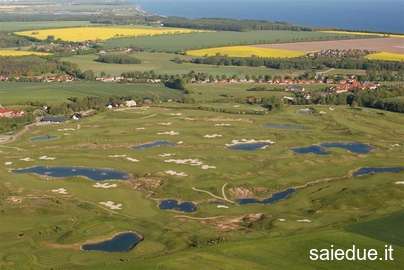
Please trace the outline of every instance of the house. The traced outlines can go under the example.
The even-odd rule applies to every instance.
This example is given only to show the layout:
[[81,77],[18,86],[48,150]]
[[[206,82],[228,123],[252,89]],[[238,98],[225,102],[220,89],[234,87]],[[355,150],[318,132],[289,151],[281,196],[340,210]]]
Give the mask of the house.
[[305,88],[299,85],[288,85],[285,90],[286,92],[299,93],[305,92]]
[[125,101],[125,106],[128,107],[136,107],[137,105],[136,101],[132,100],[129,100]]
[[40,121],[43,123],[54,124],[58,124],[62,123],[66,121],[66,117],[64,116],[60,116],[46,115],[48,116],[44,116]]
[[0,118],[16,118],[21,117],[25,115],[25,113],[24,111],[20,111],[14,110],[3,108],[0,107]]

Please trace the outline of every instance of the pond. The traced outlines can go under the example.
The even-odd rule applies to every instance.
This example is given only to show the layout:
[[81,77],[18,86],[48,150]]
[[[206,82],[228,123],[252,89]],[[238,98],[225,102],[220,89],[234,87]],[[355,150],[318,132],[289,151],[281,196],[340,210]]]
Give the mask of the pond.
[[297,190],[294,188],[287,188],[289,189],[276,193],[275,193],[270,197],[262,200],[254,199],[256,198],[251,198],[239,199],[238,202],[240,205],[255,204],[263,204],[268,205],[273,204],[282,200],[286,199],[292,195]]
[[229,148],[234,150],[249,151],[253,151],[261,149],[263,149],[266,147],[271,145],[271,143],[261,142],[258,142],[254,143],[241,143],[235,144],[229,147]]
[[153,142],[142,144],[134,146],[133,149],[138,150],[143,150],[145,149],[159,147],[164,146],[168,146],[172,147],[176,145],[176,144],[171,142],[162,140],[158,140]]
[[127,252],[131,250],[139,244],[143,239],[143,238],[134,233],[130,232],[124,232],[126,233],[121,233],[115,236],[111,239],[102,241],[97,243],[85,244],[81,246],[81,249],[85,251],[91,251],[114,252]]
[[304,129],[306,128],[302,125],[296,124],[280,124],[268,123],[270,124],[266,124],[265,127],[275,129]]
[[50,141],[58,139],[58,137],[53,135],[41,135],[39,136],[31,137],[30,140],[34,142],[37,142]]
[[404,167],[364,167],[366,168],[361,168],[355,172],[354,171],[353,176],[357,177],[375,174],[384,173],[397,173],[404,172]]
[[309,153],[320,155],[327,155],[330,153],[326,150],[329,148],[338,148],[346,150],[352,153],[359,154],[366,154],[370,152],[373,148],[370,145],[361,143],[352,142],[348,143],[336,142],[326,142],[328,143],[324,143],[317,145],[313,145],[305,147],[302,147],[292,148],[292,152],[293,151],[298,154],[311,154]]
[[159,208],[163,210],[173,210],[190,213],[191,212],[195,212],[197,209],[196,205],[194,203],[190,202],[186,202],[178,203],[178,201],[176,200],[169,199],[167,200],[162,200],[159,205]]
[[35,174],[52,177],[58,178],[75,177],[79,176],[88,178],[89,179],[97,181],[116,180],[127,180],[129,177],[129,175],[123,172],[107,169],[86,168],[82,167],[54,167],[38,166],[33,167],[17,169],[12,172],[22,174]]

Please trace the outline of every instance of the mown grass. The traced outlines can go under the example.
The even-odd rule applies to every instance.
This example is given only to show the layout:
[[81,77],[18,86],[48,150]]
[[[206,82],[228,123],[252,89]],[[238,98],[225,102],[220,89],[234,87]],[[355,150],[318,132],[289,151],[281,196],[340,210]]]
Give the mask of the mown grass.
[[[169,108],[164,105],[143,110],[113,111],[105,112],[78,122],[68,122],[61,125],[36,127],[12,144],[0,147],[0,199],[1,203],[0,244],[0,264],[7,269],[47,269],[51,268],[72,269],[186,269],[192,267],[199,269],[261,269],[276,268],[299,269],[398,269],[404,259],[404,250],[396,246],[395,262],[339,262],[321,263],[308,261],[308,249],[313,248],[325,248],[333,244],[347,249],[354,243],[362,248],[383,248],[388,238],[378,238],[374,229],[367,229],[366,236],[345,231],[346,224],[364,223],[371,218],[382,217],[401,209],[404,190],[394,183],[404,174],[386,174],[355,178],[342,178],[357,168],[365,166],[400,166],[404,159],[404,148],[391,146],[399,142],[404,133],[403,115],[386,112],[382,115],[375,110],[354,110],[342,106],[330,111],[325,105],[316,108],[327,113],[308,115],[298,113],[299,107],[290,107],[262,116],[217,113],[183,108],[179,105]],[[45,180],[39,176],[14,174],[8,170],[34,165],[63,166],[80,166],[102,168],[112,168],[130,173],[136,178],[132,183],[117,182],[118,188],[106,190],[95,189],[91,180],[76,178]],[[320,183],[299,191],[288,199],[273,205],[230,206],[230,209],[218,209],[208,195],[192,191],[193,186],[219,194],[224,183],[229,183],[228,187],[263,188],[268,191],[256,195],[264,197],[277,190],[329,177],[342,177],[336,181]],[[198,202],[198,211],[191,215],[197,217],[225,216],[229,218],[251,213],[265,213],[266,219],[262,222],[238,232],[219,232],[211,225],[195,221],[178,220],[175,213],[159,210],[154,199],[173,198]],[[132,230],[144,236],[145,240],[131,252],[118,254],[79,251],[76,245],[89,240],[105,238],[117,232]],[[341,150],[332,150],[329,156],[297,155],[290,151],[292,147],[309,145],[326,141],[357,141],[371,144],[376,148],[368,155],[357,155]],[[226,149],[225,144],[241,138],[271,139],[277,142],[268,149],[251,152],[243,152]],[[163,153],[172,153],[174,159],[197,158],[210,165],[215,165],[216,169],[202,170],[198,167],[164,162],[165,158],[159,157]],[[130,146],[159,139],[184,142],[176,147],[166,147],[135,151]],[[149,191],[133,189],[140,177],[162,181],[162,185]],[[304,125],[304,130],[281,130],[265,128],[266,123],[290,123]],[[99,202],[107,200],[123,203],[123,210],[111,212],[99,207]],[[32,142],[29,138],[43,134],[58,135],[58,141]],[[189,177],[181,178],[167,175],[163,172],[170,169],[186,172]],[[108,156],[124,154],[137,159],[137,163]],[[70,195],[64,196],[52,193],[52,189],[65,187]],[[164,136],[156,133],[170,130],[179,131],[179,136]],[[206,139],[204,134],[223,134],[222,138]],[[45,161],[37,159],[44,154],[57,159]],[[10,202],[11,196],[23,199],[21,203]],[[216,127],[215,123],[230,123],[231,127]],[[299,223],[298,219],[310,219],[312,223]],[[19,159],[30,157],[35,161],[27,162]],[[7,161],[13,161],[12,166],[4,166]],[[72,131],[62,131],[67,128],[77,129]],[[168,122],[173,123],[169,126],[160,125]],[[232,198],[230,190],[226,189],[228,196]],[[215,245],[218,236],[222,241]]]

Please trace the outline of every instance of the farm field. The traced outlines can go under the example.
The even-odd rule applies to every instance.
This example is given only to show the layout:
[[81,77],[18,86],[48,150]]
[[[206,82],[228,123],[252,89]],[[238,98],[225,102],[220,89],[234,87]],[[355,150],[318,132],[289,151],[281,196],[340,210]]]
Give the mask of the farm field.
[[32,55],[43,56],[49,55],[48,53],[44,53],[31,51],[18,50],[14,49],[0,49],[0,56],[7,57],[13,57],[28,56]]
[[367,59],[374,60],[378,60],[397,61],[404,61],[404,45],[403,47],[403,53],[398,54],[400,53],[381,52],[377,53],[366,56]]
[[88,21],[39,21],[34,23],[30,22],[2,21],[0,25],[0,32],[11,32],[28,30],[35,29],[47,29],[51,28],[70,27],[77,27],[81,26],[96,25],[94,24],[93,24]]
[[103,83],[99,82],[74,82],[62,84],[58,83],[34,83],[30,84],[17,82],[0,82],[0,99],[3,105],[24,104],[31,102],[43,102],[51,104],[66,102],[68,97],[75,97],[98,96],[104,97],[128,95],[153,98],[154,97],[159,97],[163,99],[175,99],[181,97],[181,92],[167,88],[162,85],[138,84],[131,85]]
[[140,64],[112,64],[102,63],[94,61],[97,57],[96,55],[90,55],[74,56],[62,58],[62,60],[77,64],[82,70],[92,70],[98,74],[102,72],[112,75],[120,75],[124,72],[139,71],[143,72],[152,70],[159,74],[168,74],[172,75],[181,74],[186,74],[192,71],[205,73],[213,75],[222,75],[224,74],[230,76],[235,75],[239,76],[252,75],[264,75],[299,74],[299,71],[283,71],[261,67],[239,67],[233,66],[221,67],[210,65],[201,65],[189,63],[176,63],[172,61],[177,58],[187,60],[191,59],[189,57],[175,54],[163,53],[138,52],[130,54],[143,62]]
[[346,31],[335,31],[329,30],[331,31],[318,31],[323,33],[338,34],[347,34],[365,36],[370,36],[387,37],[391,37],[396,38],[394,37],[400,38],[404,38],[404,35],[400,34],[381,33],[371,32],[364,32]]
[[[187,86],[190,93],[189,96],[196,100],[199,103],[205,103],[220,102],[224,103],[229,101],[236,102],[244,101],[247,97],[252,96],[260,98],[270,98],[271,96],[275,96],[280,98],[291,94],[284,91],[286,86],[273,85],[265,87],[268,89],[272,89],[274,91],[247,91],[250,89],[256,87],[263,86],[262,84],[246,83],[242,83],[238,84],[194,84]],[[323,89],[325,85],[305,85],[306,90],[316,91]]]
[[15,32],[16,35],[24,36],[34,38],[40,40],[44,40],[51,36],[56,39],[60,39],[66,41],[78,42],[99,40],[101,41],[119,37],[128,37],[153,36],[157,35],[180,34],[198,32],[202,30],[197,30],[174,28],[163,28],[145,27],[141,26],[137,27],[109,26],[99,26],[95,27],[86,26],[82,27],[63,28],[47,29],[34,29],[29,31]]
[[258,48],[267,48],[309,52],[313,51],[317,51],[329,49],[357,49],[373,51],[381,52],[400,53],[404,54],[404,39],[400,38],[371,38],[369,39],[362,39],[330,41],[301,42],[278,44],[255,45]]
[[[102,112],[92,117],[56,125],[34,126],[11,144],[1,145],[0,170],[2,206],[0,232],[0,264],[20,269],[38,268],[85,269],[152,269],[158,267],[169,269],[208,269],[217,268],[218,262],[234,269],[292,268],[297,263],[304,269],[318,269],[323,263],[309,261],[307,255],[308,248],[328,248],[330,243],[345,249],[354,243],[362,248],[383,249],[389,239],[382,236],[388,234],[378,220],[402,209],[404,190],[394,182],[404,176],[403,172],[352,177],[352,172],[362,167],[371,166],[379,167],[402,166],[404,159],[404,147],[391,147],[399,142],[404,133],[403,115],[369,109],[355,109],[339,106],[332,110],[327,106],[316,106],[326,114],[303,114],[298,111],[306,106],[293,106],[261,116],[210,112],[162,103],[158,106]],[[93,168],[108,168],[128,173],[129,180],[101,182],[113,186],[107,189],[97,188],[96,182],[78,177],[51,178],[32,174],[15,174],[12,169],[36,166],[71,166]],[[79,249],[81,243],[107,238],[121,231],[134,231],[145,238],[133,251],[125,253],[86,252]],[[330,149],[330,154],[325,156],[296,154],[290,149],[330,141],[371,143],[373,150],[366,154],[357,154],[340,149]],[[223,189],[229,200],[235,200],[245,193],[260,199],[286,188],[299,186],[298,190],[288,198],[270,205],[255,204],[241,205],[215,199],[192,188],[208,191],[221,197]],[[158,200],[167,198],[195,202],[198,210],[190,214],[158,209]],[[243,138],[276,142],[267,148],[254,151],[232,150],[225,145]],[[258,213],[265,215],[262,219],[228,231],[219,226],[235,218]],[[404,262],[404,248],[399,242],[395,247],[395,262],[376,261],[371,267],[395,270]],[[369,262],[329,262],[326,269],[369,269]],[[168,140],[176,145],[137,150],[131,147],[158,140]],[[196,159],[209,167],[195,166],[173,162],[188,159]],[[303,129],[268,128],[270,124],[302,125]],[[122,205],[120,209],[111,209],[100,204],[107,201]],[[55,140],[35,141],[31,139],[43,135],[55,136]],[[363,231],[346,228],[346,224],[359,226]],[[182,172],[187,176],[169,175],[169,171]],[[284,259],[282,253],[295,257],[293,261]],[[401,227],[394,225],[394,230],[399,236]],[[207,138],[209,133],[223,136]],[[222,204],[229,208],[217,208]],[[303,186],[314,181],[313,185]]]
[[361,38],[361,36],[345,34],[322,33],[311,31],[302,32],[290,31],[260,31],[238,32],[230,32],[223,31],[219,32],[193,33],[173,36],[169,35],[133,38],[122,38],[112,39],[105,42],[104,47],[109,48],[129,47],[131,46],[153,51],[174,52],[179,52],[194,49],[212,48],[216,47],[242,45],[277,43],[304,41],[310,41]]
[[268,58],[293,58],[303,56],[306,54],[302,51],[295,51],[282,49],[262,48],[250,46],[231,46],[229,47],[225,47],[213,48],[197,50],[191,50],[186,52],[187,55],[197,57],[211,56],[220,55],[226,55],[230,57],[252,57],[252,56]]

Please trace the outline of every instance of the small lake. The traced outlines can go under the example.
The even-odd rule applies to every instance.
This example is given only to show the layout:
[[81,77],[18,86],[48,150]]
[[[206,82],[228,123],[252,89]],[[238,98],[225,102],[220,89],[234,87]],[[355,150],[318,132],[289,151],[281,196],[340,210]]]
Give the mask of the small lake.
[[296,189],[292,188],[289,188],[289,189],[274,194],[270,197],[266,199],[260,200],[254,198],[250,198],[240,199],[237,201],[240,205],[255,204],[263,204],[268,205],[273,204],[282,200],[286,199],[291,196],[295,191],[296,193]]
[[229,148],[233,150],[248,151],[254,151],[259,150],[271,145],[270,143],[262,142],[258,142],[256,143],[240,143],[230,146]]
[[178,203],[178,201],[169,199],[170,200],[162,200],[159,205],[159,208],[163,210],[173,210],[190,213],[190,212],[194,212],[197,210],[197,206],[194,203],[190,202],[186,202]]
[[101,169],[78,167],[54,167],[38,166],[27,168],[17,169],[12,172],[22,174],[35,174],[52,177],[58,178],[77,177],[85,177],[89,179],[97,181],[116,180],[127,180],[130,176],[126,173],[109,169]]
[[309,154],[324,155],[328,155],[329,153],[326,149],[333,148],[337,148],[346,150],[352,153],[359,154],[366,154],[370,152],[373,148],[370,145],[361,143],[348,143],[334,142],[330,142],[328,143],[324,143],[317,145],[313,145],[305,147],[292,148],[292,152],[293,151],[298,154]]
[[125,232],[127,233],[122,233],[115,236],[111,239],[103,241],[97,243],[85,244],[81,246],[81,249],[85,251],[91,251],[114,252],[127,252],[131,250],[139,244],[143,239],[143,238],[134,233],[130,232]]
[[43,135],[39,136],[31,137],[30,140],[34,142],[37,142],[50,141],[58,139],[58,137],[57,136],[49,135]]
[[302,125],[296,124],[276,124],[268,123],[270,124],[266,124],[265,127],[273,129],[284,129],[289,130],[287,129],[294,130],[304,129],[306,128]]
[[138,150],[143,150],[145,149],[158,147],[167,146],[171,147],[176,146],[176,144],[171,142],[162,140],[158,140],[153,142],[142,144],[134,146],[133,149]]
[[355,172],[354,171],[353,176],[357,177],[375,174],[384,173],[397,173],[404,172],[404,167],[364,167],[366,168],[361,168]]

